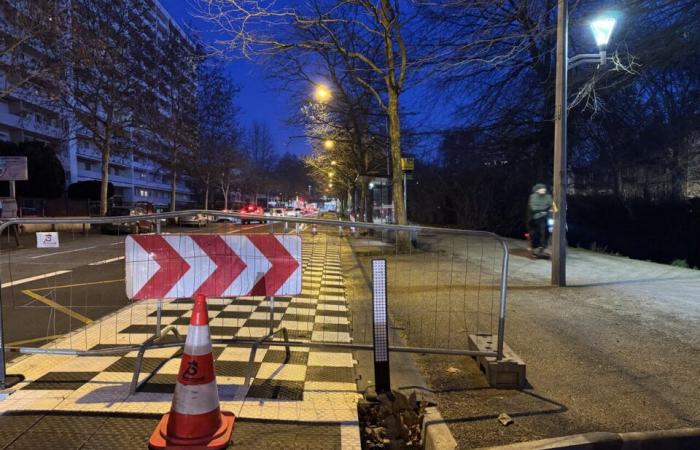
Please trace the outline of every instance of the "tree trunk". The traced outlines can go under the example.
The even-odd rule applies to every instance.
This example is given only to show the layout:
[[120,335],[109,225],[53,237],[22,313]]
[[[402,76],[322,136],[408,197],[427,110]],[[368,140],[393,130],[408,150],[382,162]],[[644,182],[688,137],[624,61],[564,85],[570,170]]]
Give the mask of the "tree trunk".
[[367,222],[367,206],[368,188],[368,184],[364,179],[361,183],[360,197],[359,206],[359,215],[358,220],[363,222]]
[[404,206],[404,200],[401,164],[401,141],[399,110],[399,95],[394,91],[390,89],[389,94],[388,110],[390,142],[392,162],[392,197],[395,214],[396,223],[403,225],[407,224],[406,212]]
[[173,169],[172,168],[171,175],[171,206],[170,211],[172,212],[176,211],[176,192],[177,172]]
[[101,182],[100,205],[100,215],[104,216],[107,214],[108,204],[109,171],[110,155],[111,151],[111,147],[108,142],[102,149],[101,172]]
[[230,187],[223,188],[225,187],[222,184],[222,193],[224,197],[224,210],[228,210],[228,196]]

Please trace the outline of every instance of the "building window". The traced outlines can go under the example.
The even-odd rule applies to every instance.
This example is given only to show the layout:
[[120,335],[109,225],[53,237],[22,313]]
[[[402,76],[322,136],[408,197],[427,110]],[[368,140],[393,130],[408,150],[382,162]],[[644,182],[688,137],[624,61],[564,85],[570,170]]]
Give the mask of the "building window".
[[149,197],[149,190],[139,189],[139,195],[142,197]]

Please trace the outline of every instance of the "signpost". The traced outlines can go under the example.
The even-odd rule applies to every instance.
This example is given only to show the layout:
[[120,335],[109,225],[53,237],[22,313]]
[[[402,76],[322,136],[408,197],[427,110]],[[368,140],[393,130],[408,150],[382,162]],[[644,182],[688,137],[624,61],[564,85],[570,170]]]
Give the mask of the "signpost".
[[10,197],[15,198],[15,181],[24,181],[28,180],[27,158],[22,156],[6,156],[4,157],[0,157],[0,181],[9,181],[10,189]]
[[233,297],[249,295],[265,296],[298,295],[301,291],[301,237],[292,235],[257,234],[245,235],[174,235],[135,235],[126,237],[126,291],[129,298],[140,300],[192,297],[199,293],[209,297]]

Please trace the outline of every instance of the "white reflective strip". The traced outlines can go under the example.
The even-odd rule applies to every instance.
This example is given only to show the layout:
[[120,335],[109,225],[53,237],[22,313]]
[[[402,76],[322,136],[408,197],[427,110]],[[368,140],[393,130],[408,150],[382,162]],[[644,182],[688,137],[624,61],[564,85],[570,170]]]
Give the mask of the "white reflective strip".
[[182,235],[173,235],[169,236],[163,236],[166,240],[189,265],[189,269],[171,289],[164,298],[170,298],[191,297],[201,284],[210,277],[217,267],[204,251],[188,236]]
[[128,298],[132,298],[154,275],[160,268],[155,259],[130,236],[127,236],[125,243],[125,252],[126,290]]
[[274,235],[280,243],[298,263],[298,267],[295,270],[278,290],[275,294],[280,296],[285,295],[297,295],[301,293],[302,287],[302,263],[301,248],[302,250],[301,238],[297,236],[287,235]]
[[241,259],[246,264],[245,268],[226,290],[222,293],[222,297],[226,297],[246,295],[251,291],[260,278],[260,274],[264,274],[268,272],[271,267],[271,263],[267,259],[246,236],[236,235],[238,236],[225,236],[224,240]]
[[184,352],[189,355],[196,356],[201,355],[205,355],[212,352],[211,340],[209,330],[209,326],[195,325],[190,325],[188,329]]
[[172,407],[172,411],[182,414],[194,415],[207,413],[212,411],[219,406],[219,400],[216,382],[215,380],[209,383],[197,385],[184,385],[177,382]]

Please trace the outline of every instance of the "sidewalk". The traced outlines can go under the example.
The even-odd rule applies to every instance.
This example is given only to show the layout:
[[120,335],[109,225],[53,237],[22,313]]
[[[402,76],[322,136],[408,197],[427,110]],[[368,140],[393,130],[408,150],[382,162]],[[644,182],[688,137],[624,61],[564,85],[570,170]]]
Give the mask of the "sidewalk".
[[[111,446],[106,442],[134,435],[134,447],[143,448],[142,434],[148,438],[161,414],[169,411],[180,361],[176,349],[153,349],[146,353],[140,381],[147,381],[135,395],[128,393],[137,352],[119,355],[79,357],[54,355],[33,355],[15,360],[8,367],[8,374],[20,374],[26,379],[13,387],[8,399],[0,402],[0,444],[0,448],[29,448],[59,448],[57,442],[62,442],[63,448],[123,448],[133,444],[128,439]],[[234,436],[235,448],[259,448],[261,441],[251,440],[255,429],[267,436],[267,448],[360,448],[359,440],[354,362],[351,352],[293,347],[290,362],[284,365],[284,347],[273,346],[258,349],[250,388],[246,393],[243,386],[250,353],[250,347],[214,345],[214,352],[221,407],[234,412],[238,419]],[[350,338],[339,254],[328,251],[335,236],[304,236],[303,259],[304,291],[297,297],[276,298],[274,304],[276,325],[290,329],[290,339],[330,340],[349,342]],[[87,350],[142,343],[156,332],[156,304],[145,300],[100,320],[60,341],[52,343],[49,347]],[[213,339],[230,337],[256,338],[267,334],[271,303],[261,297],[247,297],[234,300],[211,299],[207,302]],[[191,300],[177,300],[163,305],[162,325],[174,325],[183,336],[187,333]],[[53,437],[45,438],[42,429]],[[86,426],[76,426],[82,420]]]
[[[680,268],[570,248],[568,263],[569,288],[550,287],[550,261],[528,259],[524,241],[512,241],[505,341],[526,361],[529,388],[523,391],[496,390],[487,386],[476,364],[469,358],[420,357],[420,365],[436,395],[440,409],[461,448],[481,447],[595,431],[624,432],[670,429],[700,426],[700,288],[700,271]],[[504,412],[513,417],[514,423],[504,428],[496,418]]]

